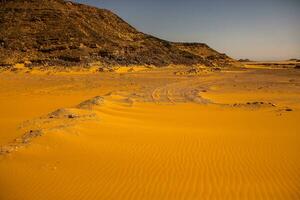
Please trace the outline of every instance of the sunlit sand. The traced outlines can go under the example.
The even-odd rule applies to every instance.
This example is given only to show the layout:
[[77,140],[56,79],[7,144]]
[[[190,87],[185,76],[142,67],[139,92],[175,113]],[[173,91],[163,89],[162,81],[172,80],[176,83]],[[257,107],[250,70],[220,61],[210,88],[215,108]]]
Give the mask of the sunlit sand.
[[292,69],[273,70],[261,69],[240,69],[217,72],[209,70],[199,70],[198,75],[187,75],[184,68],[146,69],[136,72],[129,72],[121,68],[122,73],[108,72],[70,73],[46,72],[26,73],[22,70],[18,72],[0,72],[0,143],[1,147],[0,164],[0,199],[126,199],[298,199],[300,195],[299,191],[300,177],[299,142],[300,120],[300,72]]

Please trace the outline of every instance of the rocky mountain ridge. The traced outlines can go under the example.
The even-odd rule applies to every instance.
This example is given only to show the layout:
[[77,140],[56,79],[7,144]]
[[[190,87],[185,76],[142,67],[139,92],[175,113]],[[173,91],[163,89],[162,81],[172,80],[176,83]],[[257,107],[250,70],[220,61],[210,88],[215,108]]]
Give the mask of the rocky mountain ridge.
[[2,0],[0,3],[0,66],[8,66],[17,63],[26,63],[33,66],[39,65],[46,66],[71,66],[78,65],[85,66],[91,63],[96,62],[106,65],[152,65],[156,66],[181,65],[230,66],[237,64],[238,62],[231,58],[212,49],[205,44],[199,43],[176,43],[163,40],[140,32],[110,11],[68,1],[58,0]]

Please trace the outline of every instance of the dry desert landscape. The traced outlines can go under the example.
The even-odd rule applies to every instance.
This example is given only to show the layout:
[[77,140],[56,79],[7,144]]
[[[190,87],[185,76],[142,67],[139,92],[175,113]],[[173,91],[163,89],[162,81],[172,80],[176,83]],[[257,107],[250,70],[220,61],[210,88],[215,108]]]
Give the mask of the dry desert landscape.
[[127,68],[113,72],[71,71],[67,72],[45,71],[20,69],[16,71],[7,70],[0,73],[0,134],[1,153],[0,158],[0,177],[1,199],[202,199],[298,199],[300,195],[299,191],[300,165],[299,153],[300,107],[300,71],[292,68],[269,69],[255,68],[224,69],[217,71],[204,68],[168,67],[161,69],[141,69],[136,71]]
[[293,200],[300,199],[300,64],[298,59],[279,62],[256,62],[246,59],[238,61],[202,43],[171,42],[140,32],[110,11],[68,1],[58,0],[1,0],[0,5],[0,200],[97,200],[132,199],[137,200],[214,199]]

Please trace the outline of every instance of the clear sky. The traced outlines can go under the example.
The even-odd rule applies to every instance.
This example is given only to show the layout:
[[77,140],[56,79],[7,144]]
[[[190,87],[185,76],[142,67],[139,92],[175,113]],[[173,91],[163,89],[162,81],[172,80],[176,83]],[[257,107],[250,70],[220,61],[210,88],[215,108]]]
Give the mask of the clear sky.
[[277,60],[293,58],[300,58],[300,0],[194,0],[74,0],[78,2],[112,10],[126,21],[141,31],[171,41],[200,42],[206,43],[213,48],[230,56],[236,58],[247,58],[255,60]]

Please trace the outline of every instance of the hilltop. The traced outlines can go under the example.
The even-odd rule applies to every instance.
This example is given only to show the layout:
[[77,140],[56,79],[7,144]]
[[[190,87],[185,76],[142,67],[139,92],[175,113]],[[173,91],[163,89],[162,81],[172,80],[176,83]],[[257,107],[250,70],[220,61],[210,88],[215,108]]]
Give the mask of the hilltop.
[[9,66],[18,63],[29,63],[34,66],[38,65],[49,66],[54,66],[85,65],[95,62],[99,62],[105,65],[145,65],[166,66],[172,64],[192,65],[197,64],[208,66],[229,66],[238,63],[229,57],[214,50],[205,44],[201,43],[175,43],[163,40],[140,32],[110,11],[72,2],[60,0],[7,0],[0,2],[0,66]]

